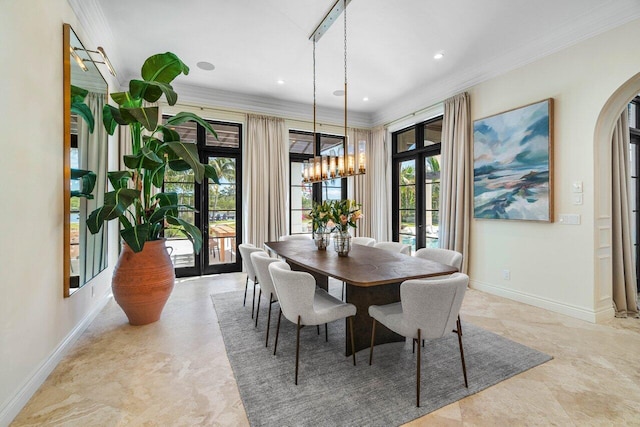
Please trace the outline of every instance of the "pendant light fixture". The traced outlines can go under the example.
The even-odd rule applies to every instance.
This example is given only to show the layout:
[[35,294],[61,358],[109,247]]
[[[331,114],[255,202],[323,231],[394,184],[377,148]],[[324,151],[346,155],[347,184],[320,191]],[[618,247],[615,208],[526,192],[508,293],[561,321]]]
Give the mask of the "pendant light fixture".
[[[345,178],[351,176],[366,174],[366,140],[358,141],[356,145],[348,136],[348,118],[347,109],[348,105],[347,62],[347,23],[346,8],[351,0],[337,0],[330,10],[316,28],[309,38],[313,43],[313,119],[314,155],[312,159],[303,163],[303,182],[309,183],[321,182],[338,178]],[[344,145],[335,156],[320,156],[316,151],[317,102],[316,97],[316,43],[333,23],[342,12],[344,15]]]

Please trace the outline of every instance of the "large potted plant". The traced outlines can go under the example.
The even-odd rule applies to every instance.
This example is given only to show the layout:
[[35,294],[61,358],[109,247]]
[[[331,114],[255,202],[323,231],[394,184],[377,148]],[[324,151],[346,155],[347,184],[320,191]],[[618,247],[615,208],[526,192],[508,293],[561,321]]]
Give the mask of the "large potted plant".
[[97,233],[106,221],[118,219],[120,223],[120,235],[123,241],[123,248],[114,271],[112,286],[114,297],[124,311],[132,325],[143,325],[157,321],[174,285],[175,276],[173,267],[163,239],[163,232],[167,227],[181,232],[192,242],[195,252],[199,253],[202,247],[202,235],[198,228],[179,217],[178,211],[193,208],[179,204],[177,192],[162,192],[166,169],[177,171],[192,170],[195,179],[199,184],[207,177],[218,183],[218,178],[214,167],[200,163],[196,144],[182,142],[179,135],[172,127],[188,121],[196,121],[217,138],[215,131],[206,121],[193,113],[183,112],[168,119],[165,126],[159,122],[159,111],[157,106],[145,106],[144,101],[155,104],[163,95],[169,105],[175,105],[178,97],[170,83],[180,74],[188,75],[189,69],[175,54],[169,52],[151,56],[145,61],[141,71],[142,79],[130,80],[128,91],[110,94],[118,106],[105,105],[103,113],[103,123],[108,133],[112,136],[118,125],[129,127],[131,136],[131,153],[122,157],[127,169],[108,173],[108,179],[114,190],[105,193],[104,205],[91,213],[87,221],[90,232]]

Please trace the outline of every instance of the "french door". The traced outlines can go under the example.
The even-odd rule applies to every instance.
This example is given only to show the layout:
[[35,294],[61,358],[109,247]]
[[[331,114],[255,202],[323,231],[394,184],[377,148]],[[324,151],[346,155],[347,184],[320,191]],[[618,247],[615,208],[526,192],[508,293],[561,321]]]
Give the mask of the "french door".
[[409,127],[392,135],[393,147],[393,199],[392,203],[393,215],[393,240],[412,246],[412,251],[425,247],[439,247],[439,222],[440,170],[440,146],[442,126],[442,117]]
[[203,243],[201,253],[195,253],[192,243],[185,236],[170,229],[165,231],[165,236],[177,277],[195,276],[236,271],[241,271],[241,265],[237,255],[237,246],[241,241],[242,218],[241,211],[241,126],[237,124],[210,122],[218,135],[218,140],[205,132],[204,128],[192,122],[188,122],[174,128],[184,141],[197,143],[201,162],[212,166],[216,171],[219,178],[218,185],[209,179],[199,184],[195,182],[192,171],[177,172],[167,171],[164,190],[177,192],[180,204],[194,208],[194,211],[186,207],[179,209],[179,216],[184,220],[196,226],[202,233]]

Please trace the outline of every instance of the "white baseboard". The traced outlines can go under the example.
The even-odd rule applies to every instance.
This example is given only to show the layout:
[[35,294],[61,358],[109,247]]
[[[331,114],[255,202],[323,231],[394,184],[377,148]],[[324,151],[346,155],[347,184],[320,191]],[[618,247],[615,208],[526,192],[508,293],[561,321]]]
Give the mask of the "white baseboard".
[[59,363],[67,352],[100,312],[106,305],[113,295],[108,291],[98,303],[59,344],[54,350],[25,381],[14,397],[0,407],[0,426],[4,427],[10,424]]
[[505,288],[474,280],[471,280],[469,285],[471,288],[534,306],[579,319],[594,323],[600,322],[613,317],[614,313],[613,309],[608,309],[596,311],[544,298],[519,291]]

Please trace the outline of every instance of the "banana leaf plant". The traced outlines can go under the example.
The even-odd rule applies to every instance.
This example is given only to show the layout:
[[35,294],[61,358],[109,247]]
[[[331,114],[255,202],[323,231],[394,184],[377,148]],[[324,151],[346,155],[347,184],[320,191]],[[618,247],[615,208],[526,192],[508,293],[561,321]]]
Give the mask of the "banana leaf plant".
[[208,122],[193,113],[182,112],[168,119],[165,126],[158,122],[159,111],[157,106],[144,106],[144,101],[155,103],[164,95],[168,105],[174,105],[179,97],[170,84],[180,74],[188,75],[189,69],[175,54],[168,52],[151,56],[144,62],[141,72],[142,80],[135,79],[130,81],[128,91],[110,94],[112,99],[119,106],[105,105],[103,112],[103,123],[108,133],[112,136],[118,125],[129,127],[131,135],[131,154],[122,156],[127,170],[108,172],[108,179],[114,190],[105,193],[104,204],[89,215],[87,222],[90,233],[97,233],[105,221],[119,219],[121,226],[120,235],[135,253],[141,251],[147,241],[163,239],[163,230],[170,228],[182,233],[192,242],[195,252],[199,253],[202,247],[202,236],[199,228],[179,217],[179,210],[195,210],[191,206],[180,204],[177,192],[162,192],[167,167],[175,171],[192,170],[196,182],[201,183],[205,179],[212,179],[215,184],[220,183],[214,168],[200,162],[196,144],[183,142],[173,127],[188,121],[195,121],[217,138],[217,134]]
[[[71,113],[75,114],[86,122],[90,133],[93,133],[95,126],[95,119],[89,107],[84,101],[89,92],[85,89],[77,86],[71,85]],[[70,197],[83,197],[87,199],[93,199],[94,197],[91,193],[93,192],[97,177],[93,171],[71,168],[71,179],[79,181],[79,190],[71,190]]]

